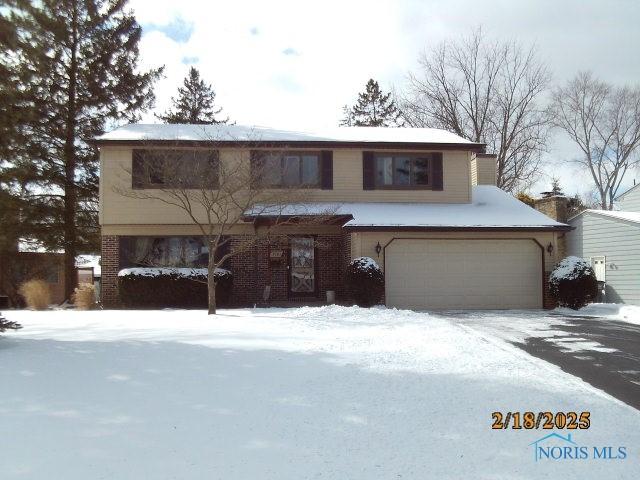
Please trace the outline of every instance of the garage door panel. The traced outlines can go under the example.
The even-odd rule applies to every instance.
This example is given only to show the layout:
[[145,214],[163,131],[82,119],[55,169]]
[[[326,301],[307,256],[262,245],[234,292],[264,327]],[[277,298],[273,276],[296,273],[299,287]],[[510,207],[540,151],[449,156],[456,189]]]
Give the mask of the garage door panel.
[[385,250],[386,301],[389,306],[420,309],[475,308],[540,308],[542,304],[542,293],[541,282],[542,270],[539,246],[535,242],[528,240],[407,240],[396,239]]

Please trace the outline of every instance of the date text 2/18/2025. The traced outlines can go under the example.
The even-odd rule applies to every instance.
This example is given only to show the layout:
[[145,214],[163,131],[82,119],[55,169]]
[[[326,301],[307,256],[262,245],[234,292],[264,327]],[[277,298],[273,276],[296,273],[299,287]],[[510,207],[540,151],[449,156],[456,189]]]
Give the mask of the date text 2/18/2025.
[[590,426],[590,411],[584,411],[578,414],[572,411],[566,412],[558,412],[554,413],[549,411],[535,413],[530,411],[522,412],[507,412],[505,413],[496,411],[491,414],[493,420],[491,428],[496,430],[513,429],[566,429],[570,430],[581,429],[588,429]]

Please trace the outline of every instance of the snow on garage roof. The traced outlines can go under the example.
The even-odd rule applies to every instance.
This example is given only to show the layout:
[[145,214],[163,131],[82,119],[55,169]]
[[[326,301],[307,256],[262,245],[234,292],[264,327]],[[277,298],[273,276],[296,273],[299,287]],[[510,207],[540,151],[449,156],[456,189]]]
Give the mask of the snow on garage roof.
[[130,124],[116,129],[95,138],[96,142],[100,144],[131,142],[241,142],[276,142],[363,143],[412,143],[458,145],[466,149],[482,149],[484,144],[474,143],[455,134],[444,130],[428,128],[376,127],[338,127],[313,131],[297,131],[258,126],[226,125],[162,124]]
[[[287,206],[277,212],[278,215],[342,215],[353,217],[343,226],[355,230],[412,229],[506,229],[547,230],[567,230],[572,227],[556,221],[532,208],[496,186],[473,186],[472,202],[455,204],[423,203],[315,203]],[[249,213],[246,217],[268,216],[270,212],[261,212],[253,215]]]

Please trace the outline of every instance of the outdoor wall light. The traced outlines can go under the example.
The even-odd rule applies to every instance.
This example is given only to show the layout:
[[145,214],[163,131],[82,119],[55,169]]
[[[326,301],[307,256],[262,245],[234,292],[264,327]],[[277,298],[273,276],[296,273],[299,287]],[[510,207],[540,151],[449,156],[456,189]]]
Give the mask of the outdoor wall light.
[[551,242],[550,242],[547,247],[546,249],[549,254],[551,254],[553,252],[554,248]]
[[379,256],[382,250],[382,247],[378,241],[377,244],[375,248],[376,253],[379,258]]

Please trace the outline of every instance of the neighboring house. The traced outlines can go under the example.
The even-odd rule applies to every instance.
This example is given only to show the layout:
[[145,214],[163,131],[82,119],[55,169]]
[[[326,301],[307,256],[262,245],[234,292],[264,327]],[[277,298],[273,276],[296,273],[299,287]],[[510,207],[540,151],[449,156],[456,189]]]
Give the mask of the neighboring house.
[[604,283],[604,301],[611,303],[627,303],[640,305],[640,189],[635,186],[616,199],[616,206],[625,211],[587,210],[569,219],[569,224],[575,228],[568,236],[568,254],[590,259],[598,280]]
[[622,194],[618,196],[615,200],[615,205],[617,209],[623,211],[640,212],[640,184],[636,184],[628,190]]
[[18,293],[19,286],[26,281],[36,278],[44,280],[48,284],[51,295],[52,303],[57,304],[64,302],[65,283],[64,270],[64,255],[60,253],[48,252],[17,251],[0,255],[0,296],[7,296],[11,307],[18,307],[22,301]]
[[[106,306],[118,305],[117,274],[120,269],[147,264],[190,267],[206,265],[207,249],[183,211],[157,200],[137,199],[120,193],[123,188],[154,188],[142,185],[129,173],[135,169],[136,150],[144,150],[146,155],[178,148],[211,151],[213,143],[201,139],[216,138],[217,162],[231,162],[239,153],[249,159],[268,153],[281,166],[288,162],[307,165],[298,178],[288,178],[289,186],[303,180],[318,186],[308,191],[307,212],[327,212],[326,206],[333,206],[334,218],[321,225],[291,227],[294,237],[288,245],[257,246],[248,253],[230,258],[228,267],[234,275],[232,302],[237,305],[262,304],[264,292],[270,289],[270,303],[324,301],[327,291],[335,291],[338,301],[347,299],[342,276],[348,261],[359,256],[371,257],[385,270],[385,303],[390,306],[424,309],[477,308],[539,308],[552,306],[546,291],[546,280],[557,259],[559,237],[571,228],[540,213],[495,186],[495,156],[483,154],[484,146],[445,131],[434,129],[347,127],[314,133],[237,126],[137,125],[124,126],[95,139],[100,149],[100,220],[102,231],[102,299]],[[248,213],[245,224],[237,227],[237,235],[231,235],[230,248],[245,235],[255,235],[264,223]]]
[[[64,254],[58,251],[49,252],[36,242],[19,242],[16,251],[0,254],[0,297],[7,297],[7,303],[13,307],[20,306],[22,300],[18,293],[19,286],[26,281],[33,279],[42,279],[48,284],[51,294],[52,304],[62,304],[65,300]],[[94,255],[77,255],[76,260],[76,268],[78,276],[78,283],[92,283],[99,289],[100,271],[100,256]]]
[[96,289],[96,294],[99,299],[100,297],[101,264],[101,258],[99,255],[81,254],[76,257],[76,267],[78,274],[78,284],[89,283],[93,284]]

